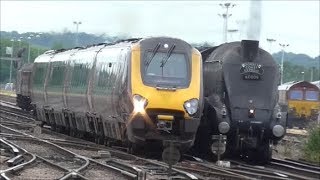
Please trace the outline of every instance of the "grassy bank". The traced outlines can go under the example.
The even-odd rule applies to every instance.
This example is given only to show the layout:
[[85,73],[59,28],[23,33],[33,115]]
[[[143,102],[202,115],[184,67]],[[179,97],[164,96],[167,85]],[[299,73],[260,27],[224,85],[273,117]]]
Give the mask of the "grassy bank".
[[309,137],[308,137],[304,147],[304,155],[306,160],[320,164],[320,125],[315,123],[311,124],[308,130],[309,132]]

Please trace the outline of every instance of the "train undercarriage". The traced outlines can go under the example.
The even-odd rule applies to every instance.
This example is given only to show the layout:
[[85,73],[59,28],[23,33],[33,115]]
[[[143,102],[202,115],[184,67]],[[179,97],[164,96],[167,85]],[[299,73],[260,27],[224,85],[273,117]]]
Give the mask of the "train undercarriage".
[[[169,138],[166,136],[160,136],[163,138],[155,138],[155,134],[148,136],[147,132],[144,140],[140,137],[138,132],[137,134],[135,129],[134,135],[128,131],[127,125],[118,121],[109,122],[109,121],[103,120],[102,116],[91,113],[76,113],[64,108],[61,112],[49,107],[44,107],[42,108],[35,108],[37,122],[42,127],[45,125],[50,126],[51,130],[71,136],[90,141],[111,147],[117,147],[126,151],[132,154],[150,154],[154,157],[160,156],[163,150],[173,145],[174,148],[180,152],[184,152],[193,145],[194,133],[187,133],[183,136],[179,133],[179,138]],[[143,131],[147,131],[145,128]],[[134,141],[131,141],[133,137]]]
[[210,108],[202,119],[196,136],[195,144],[191,152],[200,157],[214,161],[226,158],[242,158],[249,162],[257,164],[263,164],[270,161],[272,157],[272,146],[276,144],[282,137],[285,133],[285,115],[280,115],[284,117],[272,121],[266,124],[258,121],[239,121],[230,123],[230,130],[225,133],[221,133],[221,129],[219,129],[216,111],[212,108]]

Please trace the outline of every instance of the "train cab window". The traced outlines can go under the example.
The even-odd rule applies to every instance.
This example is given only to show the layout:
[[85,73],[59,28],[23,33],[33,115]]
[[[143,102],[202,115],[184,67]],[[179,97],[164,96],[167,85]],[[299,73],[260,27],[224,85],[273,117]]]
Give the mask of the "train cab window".
[[319,92],[315,91],[306,91],[305,100],[311,101],[315,101],[319,100]]
[[303,98],[303,92],[300,90],[291,90],[289,94],[289,99],[294,100],[302,100]]
[[[162,62],[164,58],[166,55],[166,53],[160,53],[158,52],[150,63],[148,67],[146,69],[146,75],[153,76],[172,77],[181,78],[185,78],[187,75],[187,68],[185,56],[182,54],[172,54],[166,62]],[[159,66],[163,64],[161,63],[166,63],[163,65],[163,69]]]
[[144,69],[143,75],[143,79],[144,83],[151,85],[165,85],[178,87],[182,87],[187,86],[188,82],[189,73],[190,73],[188,69],[188,61],[185,56],[184,54],[176,53],[172,53],[168,59],[166,59],[167,53],[163,52],[157,52],[151,60],[148,59],[151,57],[152,52],[148,52],[145,57],[146,57],[145,62],[149,62],[147,63],[143,63]]

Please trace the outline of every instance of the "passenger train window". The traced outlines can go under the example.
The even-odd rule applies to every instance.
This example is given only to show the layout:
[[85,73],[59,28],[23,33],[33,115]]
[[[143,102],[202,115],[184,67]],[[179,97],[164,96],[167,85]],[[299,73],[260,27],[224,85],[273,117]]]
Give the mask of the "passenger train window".
[[303,92],[300,90],[291,90],[289,94],[289,99],[294,100],[302,100],[303,98]]
[[90,69],[89,64],[74,64],[73,67],[72,78],[71,83],[72,89],[71,91],[75,93],[85,93],[86,91],[86,89],[88,78],[89,73]]
[[45,71],[46,65],[42,64],[38,64],[35,71],[35,75],[33,77],[33,82],[34,86],[39,88],[42,89],[43,89],[43,84],[45,76]]
[[54,66],[52,70],[50,80],[49,85],[54,86],[61,86],[63,84],[64,80],[64,78],[65,66]]
[[305,101],[306,100],[313,101],[317,101],[319,98],[319,92],[315,91],[306,91]]

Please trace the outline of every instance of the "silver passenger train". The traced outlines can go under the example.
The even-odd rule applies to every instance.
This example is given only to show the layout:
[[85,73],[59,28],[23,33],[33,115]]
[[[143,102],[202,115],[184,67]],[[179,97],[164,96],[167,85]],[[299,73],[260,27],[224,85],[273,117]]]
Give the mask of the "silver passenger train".
[[111,44],[99,44],[84,48],[77,48],[65,50],[48,51],[35,59],[32,75],[32,84],[31,97],[37,117],[43,124],[47,124],[57,131],[69,132],[71,136],[93,137],[97,143],[120,143],[128,145],[131,150],[152,141],[160,142],[160,146],[164,145],[166,141],[177,141],[179,150],[185,150],[192,146],[200,120],[202,109],[202,65],[201,54],[187,43],[179,39],[164,37],[158,38],[136,39],[126,40]]

